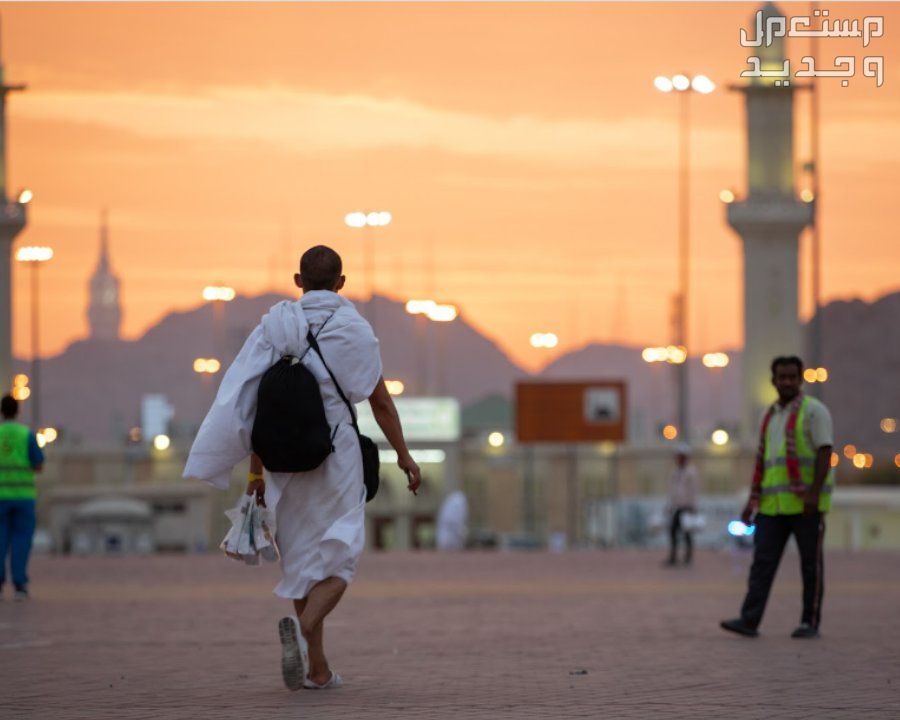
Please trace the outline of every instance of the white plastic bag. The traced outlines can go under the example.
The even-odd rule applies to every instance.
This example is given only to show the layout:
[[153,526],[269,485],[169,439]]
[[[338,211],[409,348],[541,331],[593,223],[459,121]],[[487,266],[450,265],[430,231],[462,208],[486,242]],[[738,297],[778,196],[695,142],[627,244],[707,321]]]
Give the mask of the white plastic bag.
[[281,558],[272,530],[274,523],[273,512],[257,505],[254,496],[244,494],[236,506],[224,514],[232,521],[232,526],[219,546],[227,556],[244,562],[249,565],[258,565],[260,557],[269,562],[276,562]]
[[689,532],[702,531],[706,526],[706,520],[705,516],[697,512],[684,512],[681,517],[681,525],[682,529]]

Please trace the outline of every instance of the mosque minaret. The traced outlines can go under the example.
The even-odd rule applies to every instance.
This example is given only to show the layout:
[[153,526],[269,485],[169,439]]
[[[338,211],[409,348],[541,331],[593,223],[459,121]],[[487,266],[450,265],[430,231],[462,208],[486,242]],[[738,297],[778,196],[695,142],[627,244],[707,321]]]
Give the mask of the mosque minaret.
[[[762,412],[776,397],[770,381],[770,362],[776,355],[799,354],[804,344],[798,316],[799,235],[812,222],[812,206],[798,199],[795,193],[793,131],[794,96],[798,87],[792,83],[786,86],[772,78],[759,77],[734,88],[745,97],[747,136],[747,196],[728,205],[728,223],[742,238],[744,257],[744,335],[741,434],[745,442],[754,442]],[[778,38],[769,46],[752,49],[760,58],[762,71],[781,68],[786,57],[783,38]],[[762,6],[763,18],[784,15],[773,3]]]
[[106,340],[114,340],[119,338],[121,319],[121,310],[119,292],[120,283],[118,278],[112,271],[109,258],[109,236],[107,219],[105,211],[102,217],[100,233],[100,253],[97,265],[90,281],[90,299],[88,314],[91,339]]

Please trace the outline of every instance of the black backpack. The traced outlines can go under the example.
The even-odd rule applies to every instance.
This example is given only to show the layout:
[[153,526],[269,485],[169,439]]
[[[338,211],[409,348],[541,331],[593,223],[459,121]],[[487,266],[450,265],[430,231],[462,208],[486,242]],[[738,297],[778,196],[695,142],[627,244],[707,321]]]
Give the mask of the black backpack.
[[318,380],[303,364],[300,357],[284,356],[268,369],[261,379],[258,391],[256,411],[251,436],[252,449],[260,458],[264,467],[271,472],[290,473],[310,471],[320,466],[334,449],[333,442],[337,427],[332,431],[328,423]]
[[[308,471],[320,466],[334,450],[333,442],[337,431],[337,425],[332,432],[327,421],[319,384],[316,378],[301,362],[302,357],[285,356],[268,369],[261,379],[257,396],[257,406],[251,436],[251,448],[260,458],[265,469],[271,472],[295,473]],[[367,436],[360,434],[353,407],[325,361],[314,334],[307,332],[308,346],[318,354],[338,393],[350,412],[352,425],[357,435],[362,455],[363,473],[367,503],[374,498],[379,488],[379,459],[377,445]]]

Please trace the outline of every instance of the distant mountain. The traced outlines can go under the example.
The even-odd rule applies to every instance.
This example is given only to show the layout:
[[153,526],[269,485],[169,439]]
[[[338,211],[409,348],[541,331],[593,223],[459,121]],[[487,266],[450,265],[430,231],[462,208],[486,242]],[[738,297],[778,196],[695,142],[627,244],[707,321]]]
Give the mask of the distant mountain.
[[[203,418],[222,375],[200,376],[191,369],[196,357],[218,357],[226,369],[263,314],[284,296],[270,294],[254,297],[239,297],[227,304],[218,320],[210,303],[188,311],[170,313],[136,341],[81,340],[72,344],[62,354],[42,360],[41,417],[44,423],[61,427],[69,438],[91,445],[118,444],[132,426],[140,425],[140,401],[148,393],[163,393],[174,407],[173,425],[177,434],[190,435]],[[461,317],[450,323],[417,322],[405,310],[403,304],[378,296],[372,301],[386,377],[403,380],[412,392],[424,380],[430,392],[454,395],[464,403],[491,393],[507,394],[514,378],[526,375],[494,343],[477,332]],[[364,302],[357,305],[365,315],[369,305]],[[19,362],[16,370],[28,371],[27,364]],[[27,410],[23,419],[30,420]]]
[[[262,315],[284,296],[238,297],[226,306],[219,321],[209,304],[188,311],[170,313],[136,341],[77,341],[61,354],[42,361],[41,405],[43,422],[61,427],[69,437],[94,446],[120,442],[130,427],[138,425],[141,396],[150,393],[164,393],[175,408],[175,432],[188,437],[203,418],[221,376],[198,376],[191,368],[196,357],[220,357],[226,368]],[[868,452],[899,453],[898,434],[885,434],[878,428],[881,418],[900,416],[900,291],[869,304],[858,300],[832,302],[823,309],[823,362],[831,377],[820,393],[834,414],[837,445],[852,443]],[[453,395],[467,406],[488,395],[512,396],[514,381],[531,376],[510,360],[493,341],[479,333],[462,316],[450,323],[417,322],[400,303],[377,295],[370,308],[358,302],[361,313],[373,312],[387,378],[401,379],[412,393],[424,386],[429,393]],[[536,376],[545,379],[623,379],[629,384],[630,436],[638,441],[654,438],[661,424],[675,418],[673,368],[642,362],[639,348],[593,344],[559,357]],[[735,426],[740,402],[741,352],[730,350],[731,364],[722,370],[710,371],[695,358],[689,360],[690,415],[700,437],[717,425]],[[28,372],[28,364],[16,362],[17,370]]]
[[870,303],[859,300],[831,302],[822,309],[823,335],[823,365],[829,370],[829,381],[821,388],[820,396],[832,411],[835,425],[836,444],[854,444],[863,452],[880,452],[884,456],[900,453],[900,432],[886,433],[880,429],[880,421],[888,416],[900,420],[900,292],[895,292]]
[[[821,310],[823,344],[821,364],[829,370],[829,381],[823,385],[807,386],[807,390],[819,396],[830,408],[834,420],[836,447],[853,444],[865,452],[871,452],[889,466],[895,453],[900,452],[900,433],[884,433],[879,426],[883,418],[900,419],[900,292],[895,292],[870,303],[859,300],[831,302]],[[662,422],[674,418],[674,380],[670,367],[647,364],[641,360],[640,349],[605,345],[592,345],[558,358],[541,372],[540,377],[557,380],[598,378],[623,379],[628,382],[632,438],[638,440],[649,438]],[[714,371],[705,368],[697,357],[689,361],[690,418],[701,438],[716,425],[735,426],[739,417],[742,355],[740,351],[728,351],[731,361],[728,367]],[[811,354],[807,348],[803,358],[809,361]]]

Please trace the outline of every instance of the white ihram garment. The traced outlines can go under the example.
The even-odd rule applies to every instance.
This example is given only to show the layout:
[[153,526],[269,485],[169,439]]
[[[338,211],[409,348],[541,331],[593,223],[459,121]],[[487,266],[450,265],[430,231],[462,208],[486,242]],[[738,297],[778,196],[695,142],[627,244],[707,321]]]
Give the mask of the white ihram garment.
[[468,505],[465,495],[460,491],[454,491],[447,496],[440,508],[437,519],[436,542],[438,550],[464,550],[467,534]]
[[195,439],[183,476],[203,480],[223,489],[227,488],[233,467],[248,457],[259,382],[265,371],[283,355],[303,356],[302,362],[318,379],[329,426],[338,428],[334,440],[335,451],[315,470],[296,474],[270,473],[266,488],[266,505],[275,509],[277,542],[281,551],[282,578],[274,593],[285,598],[303,598],[319,581],[335,575],[350,583],[364,545],[365,492],[359,443],[348,411],[321,361],[306,343],[307,328],[313,330],[327,363],[351,403],[359,403],[371,396],[383,371],[377,341],[370,326],[349,301],[330,291],[309,291],[297,302],[284,301],[273,306],[253,331],[223,379],[214,402]]

